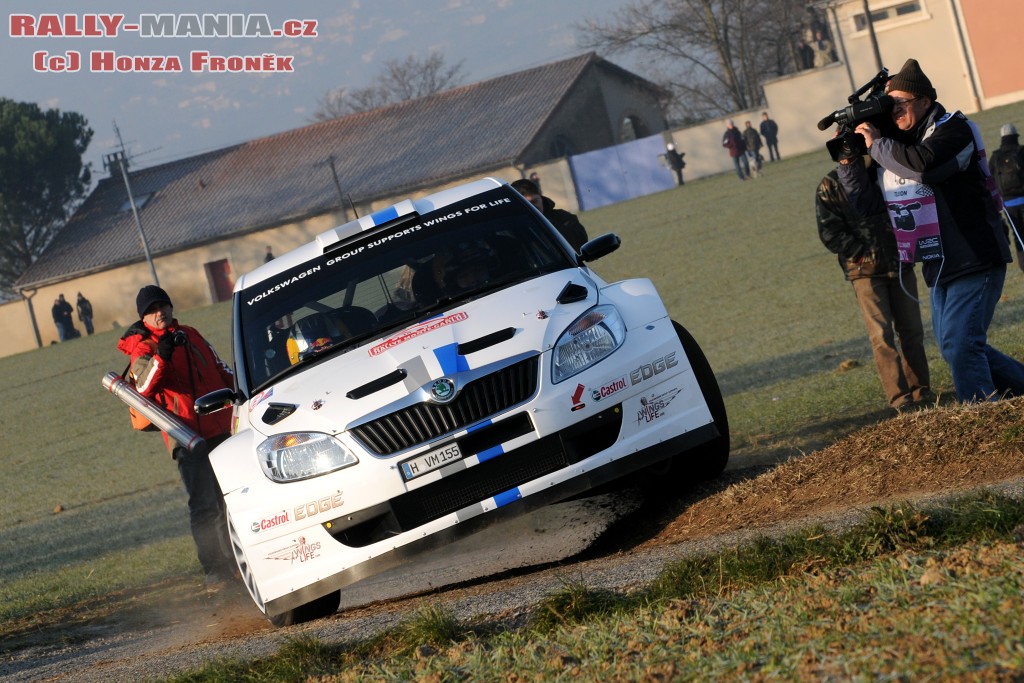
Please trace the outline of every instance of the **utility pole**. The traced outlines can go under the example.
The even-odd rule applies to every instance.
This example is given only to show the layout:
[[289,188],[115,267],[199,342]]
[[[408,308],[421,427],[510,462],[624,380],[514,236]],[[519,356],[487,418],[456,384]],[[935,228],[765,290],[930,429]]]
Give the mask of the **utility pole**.
[[344,203],[345,199],[341,186],[338,174],[336,168],[335,159],[333,155],[330,155],[328,160],[331,170],[334,184],[336,188],[339,198],[339,203],[342,213],[343,222],[348,222],[347,213]]
[[868,0],[863,0],[863,8],[866,24],[876,63],[876,71],[880,72],[884,67],[882,60],[876,35],[874,30],[873,21],[870,10]]
[[116,163],[119,167],[126,189],[137,230],[139,235],[146,259],[150,268],[154,284],[159,286],[159,280],[155,266],[141,222],[131,186],[127,169],[128,165],[123,141],[118,127],[115,120],[113,126],[118,139],[120,151],[104,156],[104,165],[108,168]]

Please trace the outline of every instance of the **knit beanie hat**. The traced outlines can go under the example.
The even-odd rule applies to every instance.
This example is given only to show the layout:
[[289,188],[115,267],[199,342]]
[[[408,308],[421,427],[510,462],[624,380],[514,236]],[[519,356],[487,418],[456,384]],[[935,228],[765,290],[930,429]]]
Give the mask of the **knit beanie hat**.
[[147,310],[153,304],[158,302],[171,304],[171,299],[163,289],[155,285],[148,285],[141,288],[137,295],[137,310],[140,318],[144,317]]
[[897,91],[909,92],[916,96],[923,96],[935,101],[937,97],[936,92],[927,76],[922,71],[916,59],[908,59],[900,71],[890,79],[886,88],[886,92]]
[[1003,137],[1018,135],[1018,131],[1014,125],[1010,123],[1002,125],[1000,132],[1000,136]]

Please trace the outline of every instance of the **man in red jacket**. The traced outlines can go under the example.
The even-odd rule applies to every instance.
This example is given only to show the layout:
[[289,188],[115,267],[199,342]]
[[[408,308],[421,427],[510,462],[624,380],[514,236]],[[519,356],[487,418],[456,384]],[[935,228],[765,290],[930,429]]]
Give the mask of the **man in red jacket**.
[[130,373],[139,392],[178,417],[206,440],[207,448],[191,452],[164,433],[164,439],[177,465],[188,499],[191,530],[208,589],[216,591],[235,575],[235,563],[230,548],[221,492],[209,461],[209,451],[230,436],[231,412],[223,411],[199,417],[194,410],[194,399],[215,390],[233,386],[233,374],[214,349],[195,328],[180,325],[174,317],[171,300],[163,289],[153,284],[140,288],[136,303],[140,319],[130,326],[118,343],[118,349],[130,357]]

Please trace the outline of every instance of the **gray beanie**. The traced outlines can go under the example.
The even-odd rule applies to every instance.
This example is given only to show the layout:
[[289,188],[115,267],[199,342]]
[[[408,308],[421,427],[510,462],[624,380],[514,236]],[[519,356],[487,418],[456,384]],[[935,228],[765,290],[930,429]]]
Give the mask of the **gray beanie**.
[[1000,136],[1003,137],[1018,135],[1018,132],[1016,128],[1012,123],[1002,125],[1000,132]]

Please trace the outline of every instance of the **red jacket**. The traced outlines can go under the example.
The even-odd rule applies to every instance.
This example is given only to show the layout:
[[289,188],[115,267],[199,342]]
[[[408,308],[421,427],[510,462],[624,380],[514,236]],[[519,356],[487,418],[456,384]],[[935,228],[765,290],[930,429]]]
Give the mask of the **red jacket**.
[[[229,433],[231,426],[231,412],[226,410],[200,417],[194,411],[194,399],[209,392],[234,385],[233,374],[214,349],[196,329],[178,324],[176,318],[165,331],[154,330],[139,320],[128,329],[118,343],[118,349],[129,356],[131,375],[140,394],[154,401],[175,415],[206,439]],[[189,343],[183,346],[175,346],[169,363],[157,354],[157,346],[163,334],[172,334],[178,330],[185,331]],[[177,444],[164,434],[165,443],[172,452]]]

